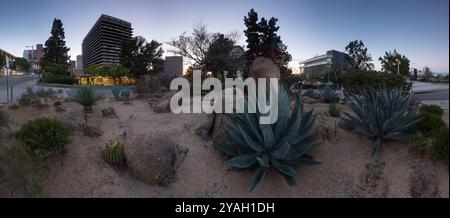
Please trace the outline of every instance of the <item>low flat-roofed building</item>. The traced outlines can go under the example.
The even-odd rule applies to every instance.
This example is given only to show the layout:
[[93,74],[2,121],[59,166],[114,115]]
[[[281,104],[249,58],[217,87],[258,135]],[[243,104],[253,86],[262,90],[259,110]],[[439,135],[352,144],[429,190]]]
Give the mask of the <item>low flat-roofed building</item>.
[[300,62],[300,72],[305,74],[308,79],[313,77],[317,78],[329,71],[333,69],[331,68],[334,66],[345,68],[349,65],[347,60],[348,54],[334,50],[326,51],[326,54],[321,55],[308,59],[304,61]]

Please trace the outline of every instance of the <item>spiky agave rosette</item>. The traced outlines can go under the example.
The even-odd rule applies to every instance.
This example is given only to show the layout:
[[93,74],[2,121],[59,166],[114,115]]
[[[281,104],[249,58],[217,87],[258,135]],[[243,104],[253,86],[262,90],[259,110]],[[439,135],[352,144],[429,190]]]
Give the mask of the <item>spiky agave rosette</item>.
[[348,103],[354,115],[344,112],[340,125],[354,134],[371,138],[374,142],[372,146],[372,156],[376,154],[384,140],[408,139],[414,135],[412,128],[416,123],[420,121],[416,116],[417,109],[411,106],[415,99],[412,95],[404,92],[402,88],[399,88],[391,90],[384,88],[377,90],[371,86],[360,95],[351,96]]
[[257,108],[256,113],[248,113],[248,104],[245,104],[244,113],[239,113],[232,116],[233,123],[227,126],[227,133],[231,141],[229,144],[224,144],[217,141],[214,144],[217,149],[232,157],[227,163],[234,169],[240,171],[257,167],[256,172],[251,180],[250,187],[250,191],[253,191],[263,178],[269,169],[273,168],[282,174],[289,185],[294,185],[297,174],[295,167],[302,165],[310,165],[320,163],[313,160],[313,158],[306,153],[314,146],[318,144],[315,141],[315,137],[309,134],[314,124],[316,116],[311,111],[302,116],[303,105],[300,97],[297,93],[295,107],[291,113],[290,99],[285,86],[280,81],[278,100],[278,120],[273,124],[260,124],[258,119],[262,116]]

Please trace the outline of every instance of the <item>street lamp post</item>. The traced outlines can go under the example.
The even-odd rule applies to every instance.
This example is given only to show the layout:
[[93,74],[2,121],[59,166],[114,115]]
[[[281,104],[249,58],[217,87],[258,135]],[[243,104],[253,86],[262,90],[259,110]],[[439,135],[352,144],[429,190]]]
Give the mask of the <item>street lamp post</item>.
[[396,59],[397,65],[397,70],[398,70],[397,72],[400,76],[399,69],[401,61],[398,59]]

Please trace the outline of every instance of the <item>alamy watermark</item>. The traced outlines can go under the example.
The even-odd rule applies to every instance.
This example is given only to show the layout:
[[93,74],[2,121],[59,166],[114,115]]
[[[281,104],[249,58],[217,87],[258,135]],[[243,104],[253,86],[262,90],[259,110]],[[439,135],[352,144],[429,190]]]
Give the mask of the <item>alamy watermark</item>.
[[[225,89],[222,91],[222,84],[219,79],[211,77],[205,79],[202,84],[201,75],[201,71],[195,69],[193,73],[192,96],[191,93],[191,86],[189,80],[185,78],[177,78],[172,80],[170,86],[170,90],[180,90],[173,95],[170,101],[170,108],[173,113],[244,113],[245,108],[243,104],[247,103],[247,113],[259,113],[260,124],[272,124],[276,122],[278,118],[278,101],[279,83],[278,78],[258,78],[258,82],[253,78],[248,78],[244,80],[241,78],[225,78]],[[212,90],[202,98],[201,93],[202,90]],[[247,90],[247,98],[245,98],[244,90],[246,86]]]

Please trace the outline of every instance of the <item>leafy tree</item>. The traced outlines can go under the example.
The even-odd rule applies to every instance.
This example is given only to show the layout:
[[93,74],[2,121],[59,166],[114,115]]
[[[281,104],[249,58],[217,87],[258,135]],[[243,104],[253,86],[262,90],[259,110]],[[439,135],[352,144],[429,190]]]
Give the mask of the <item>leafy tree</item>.
[[[193,68],[200,69],[204,69],[206,64],[206,60],[209,52],[210,54],[211,52],[210,48],[214,43],[216,48],[219,43],[231,44],[235,45],[237,36],[237,32],[232,32],[226,35],[218,33],[214,33],[208,32],[207,27],[203,24],[198,24],[194,26],[191,34],[187,36],[186,32],[179,36],[178,39],[173,39],[167,43],[174,48],[169,51],[173,53],[185,57],[193,62]],[[229,54],[225,50],[221,56],[224,57]],[[218,52],[215,48],[212,48],[213,52]],[[218,39],[222,36],[223,35],[222,39]]]
[[187,58],[192,61],[195,68],[199,68],[204,66],[205,59],[209,48],[213,41],[213,34],[208,32],[206,26],[202,24],[197,24],[199,25],[194,26],[191,34],[187,36],[185,32],[177,38],[179,39],[173,39],[167,43],[176,49],[169,50],[175,54],[180,55]]
[[247,17],[244,17],[244,21],[245,25],[247,28],[244,32],[244,33],[247,38],[246,40],[247,44],[247,50],[245,54],[247,60],[253,60],[262,54],[261,48],[261,44],[260,27],[258,23],[258,14],[253,10],[255,9],[251,9],[249,12]]
[[6,57],[2,55],[0,55],[0,68],[3,68],[5,66],[6,62]]
[[394,52],[388,51],[390,52],[385,52],[385,56],[378,58],[381,62],[382,67],[383,71],[384,71],[397,74],[398,72],[400,75],[407,76],[409,73],[409,69],[410,61],[406,56],[399,54],[395,49]]
[[49,38],[45,43],[43,58],[42,62],[44,70],[46,66],[50,63],[56,64],[67,65],[68,69],[68,60],[71,58],[68,55],[68,51],[71,49],[66,46],[63,24],[61,20],[54,18],[53,24],[51,32],[51,36]]
[[129,70],[129,73],[137,77],[151,73],[158,73],[163,70],[164,64],[164,60],[162,59],[163,51],[161,47],[162,44],[154,40],[147,42],[146,39],[140,36],[137,36],[128,41],[123,44],[120,55],[120,61],[121,65]]
[[234,73],[238,70],[239,61],[230,55],[234,47],[235,43],[232,39],[228,38],[223,34],[216,34],[212,42],[207,51],[205,58],[204,63],[206,70],[211,71],[213,76],[214,77],[221,79],[223,82],[225,78],[224,71],[228,71],[227,77],[234,77]]
[[128,69],[118,64],[106,64],[108,65],[104,65],[98,66],[96,65],[92,65],[85,69],[86,74],[93,76],[95,76],[112,77],[114,80],[116,84],[121,84],[120,81],[122,76],[127,76],[129,71]]
[[16,58],[15,61],[15,69],[23,72],[27,72],[31,69],[31,65],[26,59],[22,58]]
[[365,46],[363,42],[360,40],[354,40],[349,43],[345,48],[345,49],[349,56],[347,60],[352,67],[353,69],[366,71],[370,71],[374,69],[374,65],[372,62],[371,64],[372,58],[370,54],[368,54],[368,50]]
[[291,70],[287,66],[292,59],[291,55],[287,51],[287,46],[282,42],[281,38],[277,33],[280,27],[276,25],[278,19],[273,17],[267,21],[264,17],[258,23],[258,16],[254,9],[251,9],[248,14],[248,16],[244,17],[244,22],[247,28],[244,32],[247,39],[247,49],[246,53],[247,67],[251,64],[256,57],[263,56],[272,59],[277,66],[279,67],[282,79],[286,77],[291,74]]

